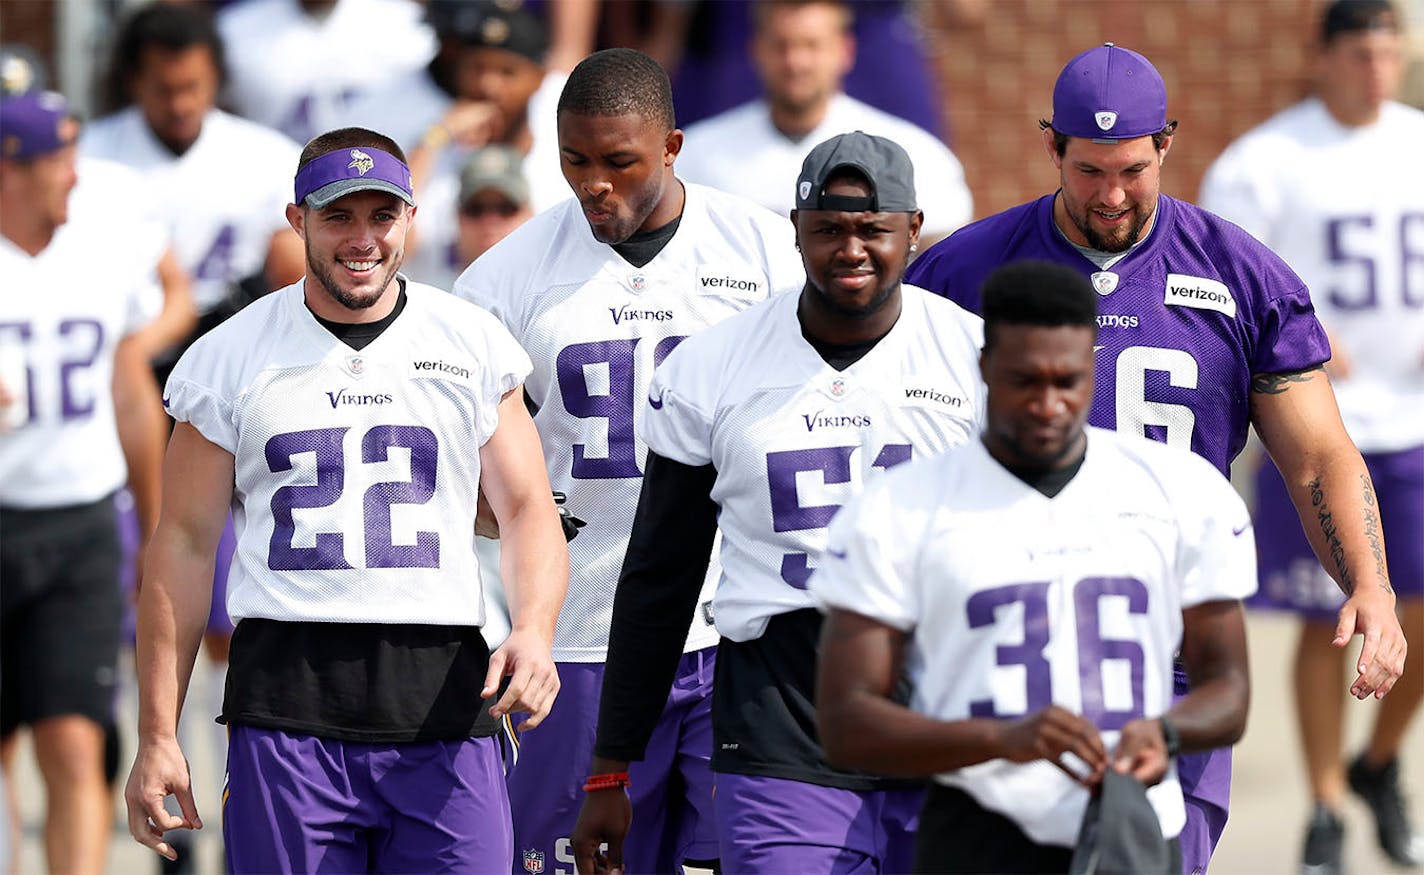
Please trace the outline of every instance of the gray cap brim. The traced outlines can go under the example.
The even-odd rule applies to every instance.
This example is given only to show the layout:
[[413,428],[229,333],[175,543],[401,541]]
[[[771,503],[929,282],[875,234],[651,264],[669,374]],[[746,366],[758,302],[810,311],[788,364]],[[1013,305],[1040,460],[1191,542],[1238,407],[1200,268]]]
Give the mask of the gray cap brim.
[[372,190],[382,191],[394,195],[411,206],[415,206],[415,202],[410,194],[395,184],[378,178],[348,178],[330,183],[308,194],[305,200],[305,205],[318,210],[324,208],[343,196],[361,191]]

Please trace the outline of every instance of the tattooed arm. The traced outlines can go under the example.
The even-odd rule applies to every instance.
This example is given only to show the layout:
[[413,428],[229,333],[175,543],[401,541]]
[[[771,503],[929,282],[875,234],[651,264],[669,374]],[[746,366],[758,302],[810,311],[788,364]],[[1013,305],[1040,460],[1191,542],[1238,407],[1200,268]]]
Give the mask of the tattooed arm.
[[1360,699],[1387,694],[1403,670],[1406,642],[1394,609],[1396,599],[1389,583],[1384,547],[1373,485],[1363,460],[1344,429],[1329,381],[1320,366],[1299,372],[1255,375],[1252,380],[1251,405],[1253,424],[1285,480],[1310,542],[1319,560],[1348,597],[1340,612],[1334,645],[1342,648],[1354,634],[1364,635],[1364,643],[1351,693]]

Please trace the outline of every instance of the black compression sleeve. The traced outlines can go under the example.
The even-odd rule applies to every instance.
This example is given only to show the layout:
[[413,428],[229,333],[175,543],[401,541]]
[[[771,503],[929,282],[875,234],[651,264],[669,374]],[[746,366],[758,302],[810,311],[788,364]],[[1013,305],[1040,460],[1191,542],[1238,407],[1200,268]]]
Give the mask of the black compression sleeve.
[[717,475],[713,466],[689,466],[649,452],[631,536],[614,599],[607,660],[602,687],[595,751],[598,756],[623,761],[640,761],[669,694],[709,562],[717,524],[717,506],[709,497]]

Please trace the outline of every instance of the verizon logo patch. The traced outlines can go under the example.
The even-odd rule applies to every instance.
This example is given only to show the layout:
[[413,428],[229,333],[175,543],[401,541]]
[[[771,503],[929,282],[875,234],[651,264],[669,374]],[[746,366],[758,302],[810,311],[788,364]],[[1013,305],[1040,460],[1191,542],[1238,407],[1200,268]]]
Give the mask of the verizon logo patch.
[[1236,302],[1229,289],[1222,283],[1210,279],[1186,275],[1167,274],[1164,301],[1166,305],[1184,306],[1220,312],[1235,319],[1237,312]]

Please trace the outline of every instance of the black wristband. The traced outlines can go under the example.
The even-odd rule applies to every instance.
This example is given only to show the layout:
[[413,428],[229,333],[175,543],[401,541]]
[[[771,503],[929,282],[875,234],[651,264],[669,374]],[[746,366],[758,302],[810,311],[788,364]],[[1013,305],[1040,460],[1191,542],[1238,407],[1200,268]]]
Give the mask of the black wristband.
[[1169,759],[1175,758],[1179,755],[1181,747],[1180,735],[1177,729],[1167,716],[1164,715],[1158,719],[1166,747],[1166,751]]

